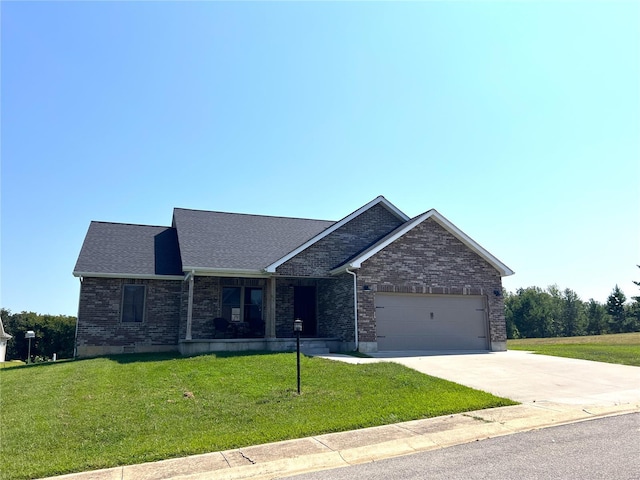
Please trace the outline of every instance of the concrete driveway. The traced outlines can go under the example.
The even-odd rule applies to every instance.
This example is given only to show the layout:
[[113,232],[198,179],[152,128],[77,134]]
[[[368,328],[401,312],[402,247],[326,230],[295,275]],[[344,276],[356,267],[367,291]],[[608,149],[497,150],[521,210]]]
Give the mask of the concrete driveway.
[[597,405],[606,406],[632,403],[640,405],[640,367],[629,366],[541,355],[520,351],[501,352],[382,352],[374,354],[372,359],[354,359],[353,363],[388,361],[396,362],[426,374],[438,377],[524,403],[558,403],[578,405]]

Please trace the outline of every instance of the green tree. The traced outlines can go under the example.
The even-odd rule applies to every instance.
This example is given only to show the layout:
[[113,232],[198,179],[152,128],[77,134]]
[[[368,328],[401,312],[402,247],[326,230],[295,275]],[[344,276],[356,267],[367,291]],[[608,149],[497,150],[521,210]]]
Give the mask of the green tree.
[[587,322],[586,333],[590,335],[597,335],[609,333],[609,325],[610,317],[605,306],[592,299],[591,298],[586,306],[586,312]]
[[564,290],[562,298],[562,308],[561,321],[562,335],[567,336],[575,336],[584,335],[586,332],[586,318],[584,305],[575,291],[568,288]]
[[625,329],[626,319],[626,312],[625,305],[626,297],[617,284],[607,300],[607,311],[611,317],[610,320],[610,331],[613,333],[618,333],[626,331]]
[[[635,296],[631,298],[636,302],[640,302],[640,296]],[[640,287],[640,281],[632,281],[634,284]],[[640,268],[640,265],[637,265],[638,268]]]
[[514,314],[513,310],[514,306],[517,302],[517,296],[507,291],[504,291],[505,318],[507,335],[507,339],[514,339],[521,338],[520,333],[514,321]]
[[548,330],[548,337],[564,336],[563,315],[564,304],[563,295],[558,286],[555,284],[547,287],[546,291],[549,296],[549,309]]
[[531,287],[524,289],[518,289],[515,295],[511,295],[505,299],[506,306],[505,313],[508,321],[511,326],[512,333],[517,331],[520,338],[536,338],[553,336],[556,329],[556,314],[553,297],[549,293],[544,291],[538,287]]
[[46,359],[52,359],[54,353],[60,358],[73,358],[75,339],[75,331],[76,317],[60,315],[56,316],[50,315],[42,315],[32,312],[24,312],[13,314],[8,310],[4,308],[0,310],[5,330],[14,337],[7,343],[7,360],[16,359],[27,360],[29,347],[28,342],[24,337],[26,331],[31,330],[35,331],[35,337],[31,342],[31,354],[32,358],[38,357]]
[[[632,298],[634,302],[628,306],[627,318],[628,326],[629,331],[640,331],[640,296],[633,296]],[[633,281],[634,284],[640,287],[640,281]],[[639,269],[640,265],[637,265]]]
[[626,327],[626,331],[631,332],[640,331],[640,302],[636,301],[631,304],[627,307]]

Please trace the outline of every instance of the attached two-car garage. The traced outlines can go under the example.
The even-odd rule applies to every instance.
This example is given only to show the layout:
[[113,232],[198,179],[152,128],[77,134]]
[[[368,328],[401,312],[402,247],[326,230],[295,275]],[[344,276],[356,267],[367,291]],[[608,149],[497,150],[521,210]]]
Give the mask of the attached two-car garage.
[[464,295],[396,294],[377,293],[375,299],[378,351],[424,350],[489,350],[488,336],[487,311],[485,296]]

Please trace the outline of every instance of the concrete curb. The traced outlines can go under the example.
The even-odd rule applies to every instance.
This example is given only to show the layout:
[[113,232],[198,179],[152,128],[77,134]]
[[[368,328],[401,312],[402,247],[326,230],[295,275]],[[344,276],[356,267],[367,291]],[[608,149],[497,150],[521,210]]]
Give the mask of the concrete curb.
[[246,479],[263,480],[279,478],[303,473],[347,466],[457,445],[494,437],[608,416],[640,412],[640,402],[607,406],[598,405],[588,406],[544,402],[489,409],[364,429],[316,436],[155,462],[66,475],[48,478],[59,480],[239,480]]

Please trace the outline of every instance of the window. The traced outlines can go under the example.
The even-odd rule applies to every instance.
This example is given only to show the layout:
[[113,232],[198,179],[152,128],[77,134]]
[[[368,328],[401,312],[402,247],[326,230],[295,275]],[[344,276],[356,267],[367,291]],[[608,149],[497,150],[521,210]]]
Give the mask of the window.
[[122,312],[122,323],[138,322],[142,322],[144,315],[145,286],[141,285],[124,285],[123,289]]
[[231,322],[253,322],[262,320],[262,297],[263,295],[262,288],[244,287],[224,287],[222,294],[222,317]]
[[222,304],[222,317],[228,321],[235,322],[241,321],[241,291],[242,287],[223,287]]

